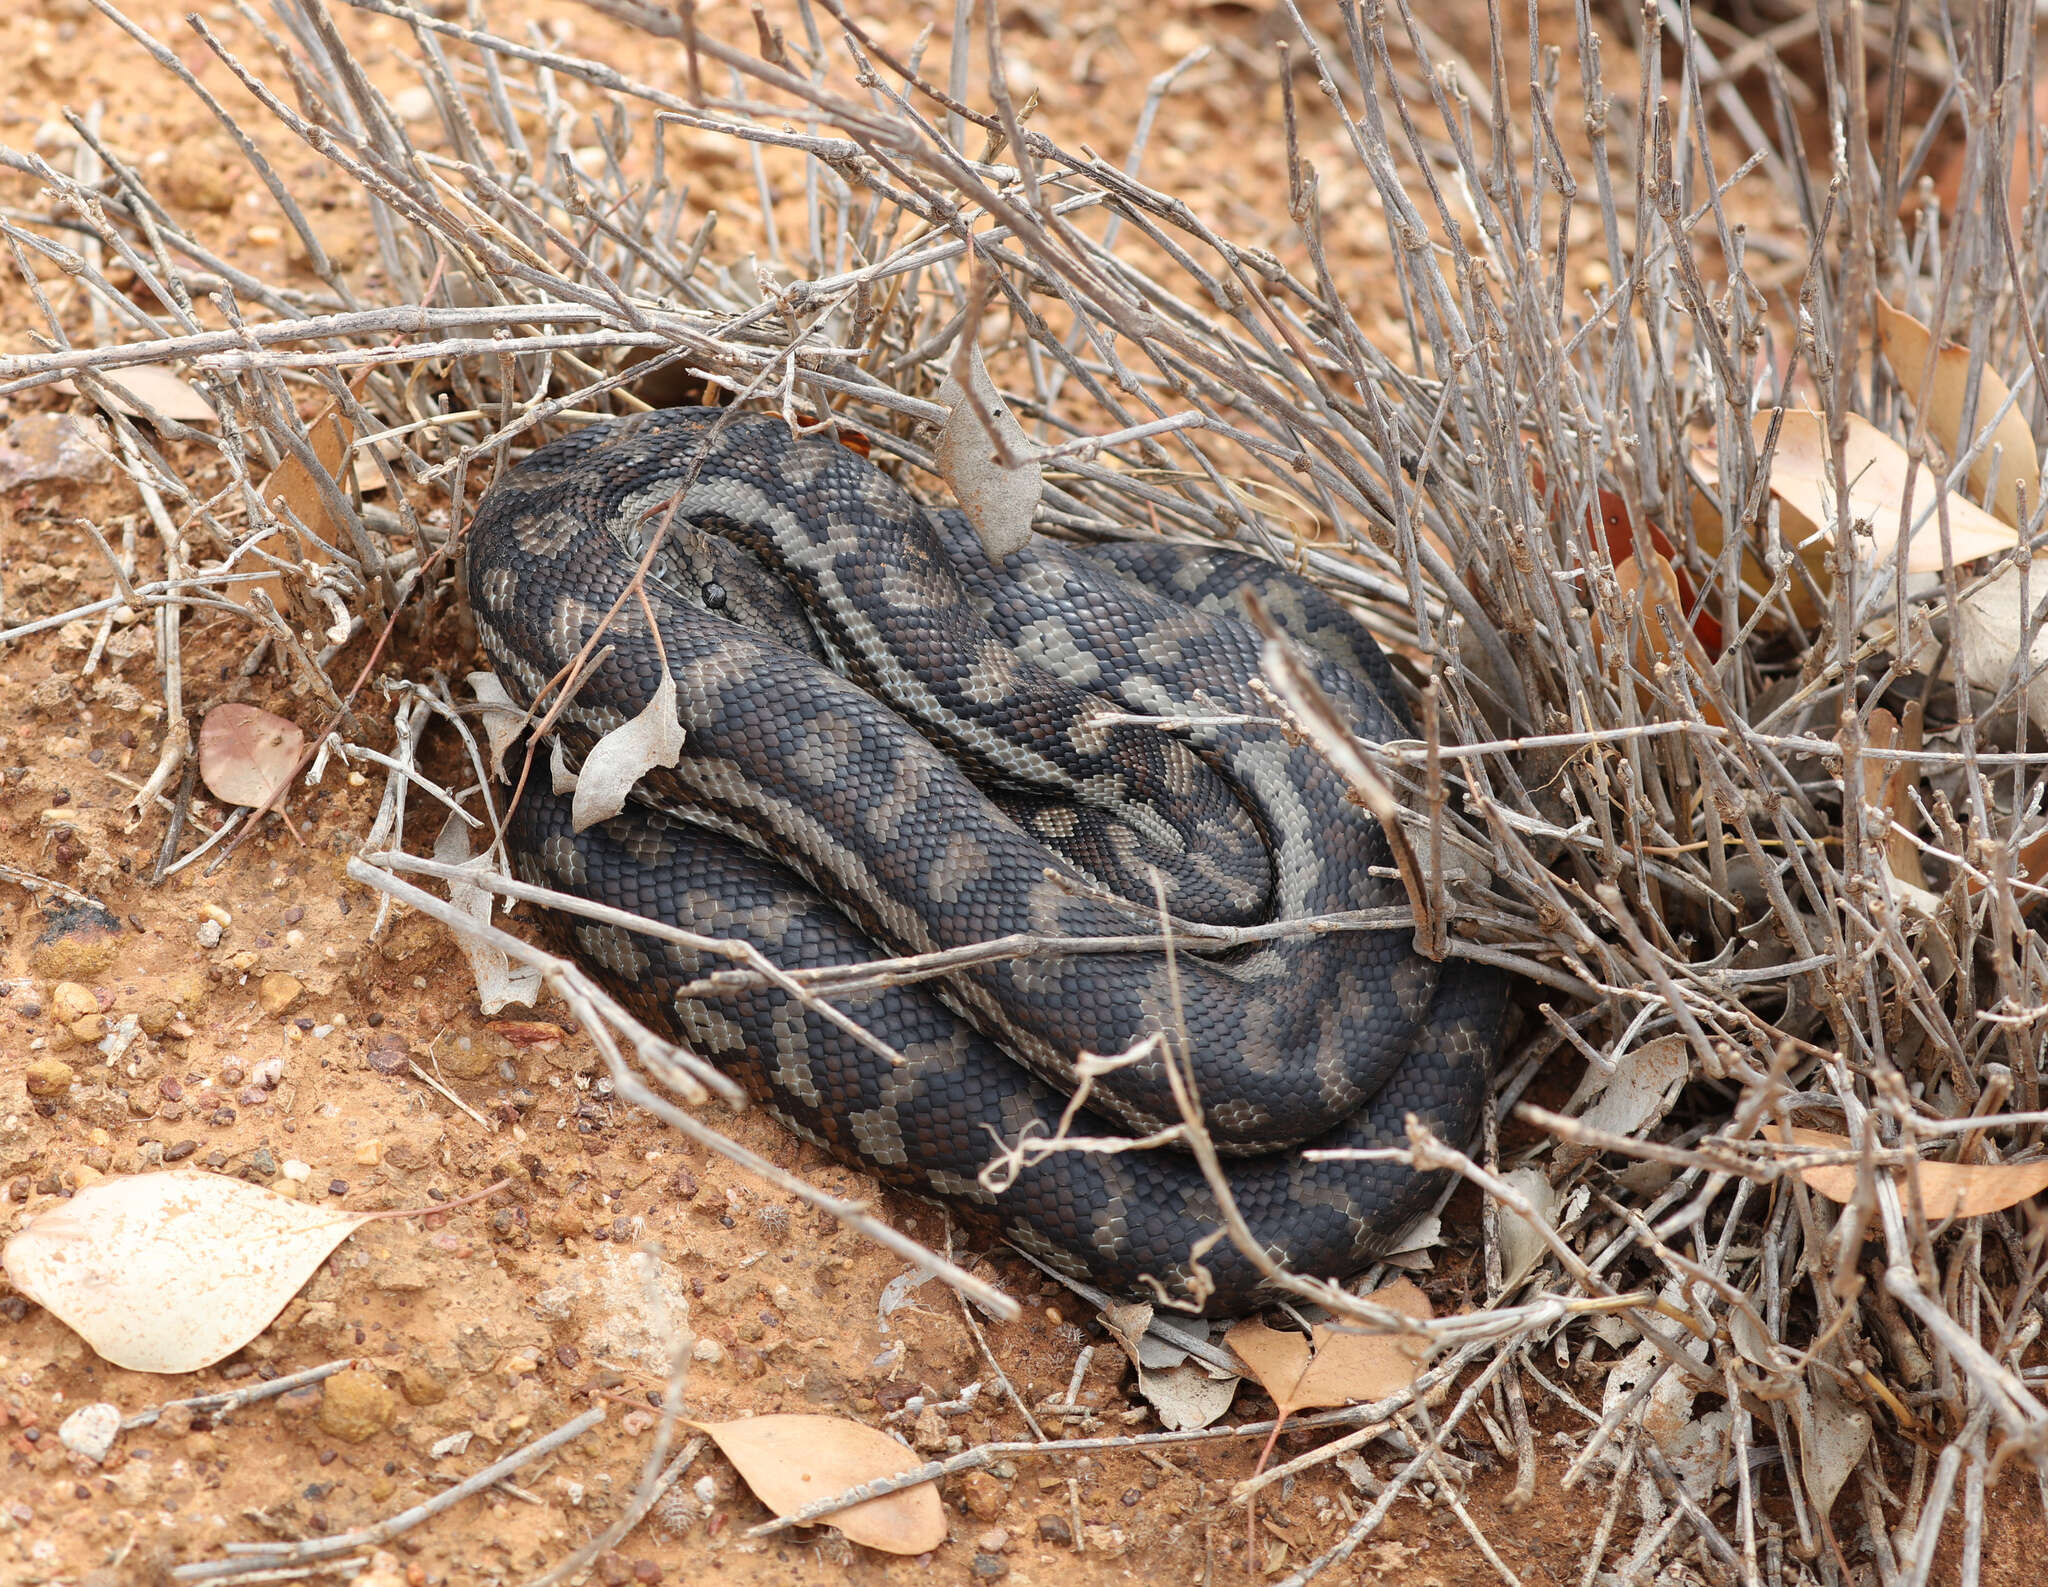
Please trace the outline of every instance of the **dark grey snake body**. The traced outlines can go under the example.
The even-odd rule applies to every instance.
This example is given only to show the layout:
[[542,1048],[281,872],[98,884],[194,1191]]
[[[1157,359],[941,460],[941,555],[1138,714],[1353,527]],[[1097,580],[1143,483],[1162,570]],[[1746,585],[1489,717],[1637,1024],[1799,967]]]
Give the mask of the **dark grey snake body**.
[[[470,594],[487,650],[515,695],[529,700],[575,656],[630,580],[648,529],[681,489],[675,524],[646,584],[660,642],[631,598],[605,628],[606,653],[556,724],[573,763],[652,698],[666,657],[686,738],[679,764],[642,780],[648,805],[577,835],[565,800],[531,779],[507,838],[530,879],[710,935],[743,937],[790,969],[969,946],[1012,934],[1090,938],[1156,933],[1155,872],[1179,916],[1284,922],[1400,902],[1383,835],[1317,754],[1257,720],[1258,635],[1227,613],[1238,589],[1255,582],[1284,627],[1317,658],[1319,679],[1369,740],[1408,736],[1384,658],[1336,602],[1253,557],[1145,542],[1082,553],[1042,539],[993,568],[958,514],[926,510],[865,460],[824,438],[793,439],[774,419],[670,409],[595,426],[541,449],[493,487],[469,532]],[[1076,1055],[1126,1053],[1160,1031],[1184,1033],[1187,1066],[1254,1237],[1296,1270],[1340,1275],[1366,1262],[1436,1188],[1397,1163],[1305,1163],[1293,1146],[1400,1146],[1408,1113],[1462,1144],[1477,1123],[1506,996],[1497,972],[1415,955],[1410,931],[1308,931],[1222,952],[1043,952],[848,998],[841,1006],[909,1060],[898,1068],[778,991],[678,1002],[673,989],[722,966],[634,934],[557,916],[550,925],[613,988],[744,1082],[800,1131],[890,1182],[947,1198],[1068,1271],[1122,1292],[1189,1292],[1193,1247],[1218,1226],[1214,1196],[1187,1155],[1054,1153],[995,1194],[975,1177],[1001,1147],[1056,1125]],[[1179,1118],[1162,1054],[1155,1050],[1097,1083],[1095,1105],[1142,1130]],[[1214,1313],[1252,1305],[1258,1271],[1225,1242],[1204,1255]],[[1091,720],[1110,710],[1196,719],[1177,732]]]

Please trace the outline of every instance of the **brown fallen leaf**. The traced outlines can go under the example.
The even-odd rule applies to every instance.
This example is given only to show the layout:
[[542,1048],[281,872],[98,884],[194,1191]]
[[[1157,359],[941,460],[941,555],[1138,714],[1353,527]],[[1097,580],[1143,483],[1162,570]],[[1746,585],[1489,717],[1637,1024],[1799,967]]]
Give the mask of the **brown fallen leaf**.
[[[295,548],[273,543],[268,546],[273,555],[325,565],[333,560],[329,550],[346,532],[328,508],[320,483],[297,456],[289,455],[259,485],[258,495],[289,528],[294,520],[312,533],[313,540],[294,534]],[[350,462],[355,430],[331,402],[307,426],[311,447],[330,480],[341,481]],[[274,577],[227,586],[234,597],[247,606],[250,591],[262,589],[281,610],[288,599],[281,578]]]
[[[2009,1208],[2048,1189],[2048,1159],[2014,1164],[1960,1164],[1922,1160],[1913,1171],[1918,1180],[1924,1215],[1932,1222],[1983,1215]],[[1844,1205],[1855,1196],[1857,1164],[1819,1165],[1798,1170],[1799,1176],[1817,1194]],[[1853,1142],[1840,1134],[1794,1126],[1790,1134],[1797,1144],[1844,1151],[1853,1149]],[[1894,1177],[1902,1186],[1908,1169],[1894,1169]]]
[[[716,1443],[762,1502],[780,1517],[864,1483],[901,1474],[922,1464],[916,1454],[877,1429],[840,1417],[811,1414],[772,1414],[722,1423],[691,1423]],[[947,1536],[947,1523],[936,1486],[929,1482],[849,1507],[830,1516],[824,1523],[838,1528],[849,1540],[885,1552],[916,1555],[937,1547]]]
[[[1636,662],[1640,671],[1648,676],[1657,660],[1669,661],[1675,652],[1666,625],[1657,615],[1659,605],[1670,615],[1670,628],[1676,631],[1684,654],[1696,676],[1711,676],[1713,663],[1697,634],[1685,625],[1687,606],[1677,572],[1670,560],[1646,544],[1616,563],[1613,571],[1621,594],[1641,599],[1645,640],[1638,644]],[[1719,728],[1726,720],[1697,683],[1693,689],[1702,719]],[[1597,612],[1592,618],[1596,646],[1604,638]]]
[[[1334,1407],[1386,1398],[1413,1383],[1421,1362],[1404,1336],[1339,1330],[1326,1324],[1315,1325],[1311,1338],[1272,1329],[1253,1318],[1236,1324],[1224,1339],[1275,1402],[1279,1414],[1254,1467],[1253,1478],[1262,1471],[1287,1419],[1300,1409]],[[1375,1291],[1368,1300],[1404,1316],[1423,1321],[1433,1315],[1426,1294],[1404,1277]],[[1257,1505],[1248,1503],[1248,1523],[1255,1548]]]
[[[1877,341],[1909,401],[1918,402],[1931,353],[1934,366],[1925,415],[1927,426],[1952,460],[1974,436],[1963,435],[1962,422],[1970,357],[1968,348],[1944,341],[1936,351],[1929,326],[1880,297],[1876,299]],[[2023,406],[2015,402],[1997,422],[1990,447],[1970,465],[1966,488],[1973,501],[1982,499],[1993,465],[1992,450],[1998,450],[1997,481],[1990,505],[1996,516],[2008,525],[2019,526],[2022,487],[2029,510],[2039,502],[2041,483],[2040,461]],[[1982,367],[1972,432],[1980,431],[2007,400],[2010,387],[1988,364]]]
[[[1315,1327],[1312,1340],[1297,1333],[1276,1331],[1253,1319],[1234,1326],[1224,1339],[1275,1402],[1283,1418],[1301,1409],[1334,1407],[1386,1398],[1412,1383],[1420,1367],[1413,1346],[1404,1336],[1343,1331],[1322,1323]],[[1427,1296],[1405,1277],[1376,1291],[1367,1299],[1398,1314],[1424,1321],[1432,1315]]]
[[228,703],[212,709],[203,720],[199,737],[199,768],[208,790],[227,805],[262,808],[295,769],[304,746],[304,733],[291,721],[246,703]]

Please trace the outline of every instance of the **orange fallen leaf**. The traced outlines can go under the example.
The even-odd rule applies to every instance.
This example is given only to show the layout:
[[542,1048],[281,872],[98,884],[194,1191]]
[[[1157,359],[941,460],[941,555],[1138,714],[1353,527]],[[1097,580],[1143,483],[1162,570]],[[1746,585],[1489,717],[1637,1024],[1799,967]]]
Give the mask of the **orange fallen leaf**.
[[281,784],[293,774],[304,746],[304,733],[291,721],[249,704],[231,703],[215,707],[203,720],[199,736],[199,768],[208,789],[226,805],[263,808]]
[[[1624,595],[1639,595],[1643,603],[1643,623],[1649,653],[1638,647],[1638,664],[1646,674],[1654,657],[1669,659],[1673,649],[1665,624],[1656,615],[1658,605],[1670,613],[1684,652],[1696,674],[1711,675],[1712,661],[1694,630],[1683,627],[1685,601],[1681,579],[1670,561],[1650,546],[1644,545],[1615,565],[1616,583]],[[1702,719],[1717,728],[1726,722],[1711,699],[1702,695],[1697,701]]]
[[[1876,299],[1877,340],[1909,401],[1918,402],[1931,354],[1934,364],[1925,415],[1928,428],[1953,460],[1975,435],[1964,436],[1962,422],[1970,358],[1969,349],[1946,341],[1936,351],[1930,328],[1880,297]],[[2041,462],[2023,408],[2014,403],[1999,417],[1989,448],[1970,464],[1966,489],[1973,500],[1982,499],[1993,465],[1992,451],[1997,450],[1997,480],[1990,508],[2007,525],[2019,526],[2022,488],[2029,511],[2040,501]],[[2009,386],[1987,363],[1981,370],[1972,431],[1980,431],[2008,400]]]
[[[1911,1171],[1917,1179],[1925,1217],[1934,1222],[1985,1215],[2011,1207],[2048,1189],[2048,1159],[2014,1164],[1960,1164],[1922,1160]],[[1844,1205],[1854,1197],[1858,1164],[1818,1165],[1798,1170],[1799,1177],[1818,1194]],[[1796,1126],[1790,1131],[1796,1144],[1844,1151],[1854,1149],[1847,1136]],[[1893,1169],[1894,1179],[1902,1185],[1908,1169]]]
[[[1301,1409],[1334,1407],[1386,1398],[1412,1383],[1420,1366],[1412,1344],[1402,1335],[1361,1333],[1318,1324],[1311,1339],[1298,1333],[1277,1331],[1253,1319],[1235,1325],[1224,1339],[1275,1402],[1283,1418]],[[1432,1315],[1426,1295],[1408,1279],[1400,1279],[1368,1297],[1374,1303],[1408,1317],[1426,1321]]]
[[[1316,1324],[1311,1337],[1272,1329],[1253,1318],[1233,1326],[1224,1339],[1274,1401],[1279,1414],[1255,1465],[1254,1478],[1262,1471],[1286,1421],[1296,1410],[1339,1406],[1387,1398],[1412,1384],[1421,1365],[1411,1342],[1402,1335],[1365,1333]],[[1423,1321],[1432,1315],[1427,1296],[1405,1277],[1377,1290],[1367,1299],[1401,1315]],[[1248,1505],[1248,1527],[1256,1523],[1256,1503]]]
[[[811,1414],[772,1414],[722,1423],[691,1423],[716,1443],[764,1505],[783,1517],[858,1485],[915,1469],[921,1462],[915,1453],[877,1429],[840,1417]],[[937,1547],[947,1536],[946,1520],[936,1486],[929,1482],[848,1507],[823,1522],[840,1530],[849,1540],[885,1552],[916,1555]]]

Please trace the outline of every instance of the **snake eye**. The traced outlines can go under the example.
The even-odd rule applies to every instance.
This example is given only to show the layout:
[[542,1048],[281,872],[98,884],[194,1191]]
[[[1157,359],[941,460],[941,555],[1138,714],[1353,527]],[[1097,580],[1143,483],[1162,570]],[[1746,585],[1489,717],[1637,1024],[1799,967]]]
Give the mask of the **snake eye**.
[[707,609],[718,612],[726,607],[727,593],[721,584],[715,581],[704,584],[701,591],[703,601]]

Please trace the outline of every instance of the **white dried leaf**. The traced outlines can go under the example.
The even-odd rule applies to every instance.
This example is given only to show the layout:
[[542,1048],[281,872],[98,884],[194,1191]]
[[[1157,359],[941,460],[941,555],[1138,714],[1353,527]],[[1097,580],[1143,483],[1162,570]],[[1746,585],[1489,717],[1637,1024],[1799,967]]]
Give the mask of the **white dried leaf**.
[[[1518,1213],[1503,1205],[1498,1222],[1498,1230],[1505,1287],[1511,1289],[1532,1270],[1549,1249],[1541,1233]],[[1511,1172],[1503,1177],[1547,1223],[1553,1220],[1557,1202],[1556,1192],[1540,1169],[1526,1167]]]
[[367,1216],[302,1204],[238,1179],[184,1170],[103,1180],[50,1207],[7,1243],[0,1257],[13,1284],[82,1336],[106,1361],[131,1370],[167,1373],[197,1372],[243,1347],[272,1321],[325,1259]]
[[467,681],[481,708],[480,713],[488,744],[491,774],[501,779],[504,775],[504,754],[516,739],[528,716],[518,707],[496,674],[491,672],[475,672],[468,675]]
[[1589,1068],[1565,1111],[1587,1125],[1607,1133],[1633,1137],[1661,1120],[1674,1104],[1690,1073],[1691,1055],[1686,1037],[1673,1033],[1657,1037],[1621,1057],[1609,1075]]
[[1032,518],[1042,493],[1042,469],[1025,434],[987,374],[978,349],[970,349],[969,380],[973,394],[987,412],[1015,465],[1005,466],[967,391],[949,376],[937,398],[949,410],[936,446],[937,466],[978,535],[988,557],[998,564],[1023,547],[1029,538]]
[[[513,965],[503,950],[471,933],[457,929],[457,939],[469,961],[476,984],[480,1009],[488,1017],[513,1004],[535,1007],[543,979],[540,971],[531,965]],[[490,853],[471,859],[466,824],[451,811],[436,838],[434,857],[442,863],[482,871],[489,867]],[[494,894],[479,885],[451,880],[448,884],[450,904],[480,925],[490,925],[494,903]]]
[[674,767],[684,745],[685,734],[678,717],[676,684],[671,676],[664,676],[641,713],[602,737],[585,758],[578,771],[572,805],[572,827],[578,833],[619,813],[639,778],[654,767]]
[[557,795],[574,793],[578,784],[577,773],[569,767],[563,747],[559,740],[550,740],[549,766],[552,791]]
[[[2025,602],[2022,598],[2020,566],[2010,566],[1960,602],[1957,613],[1957,640],[1961,664],[1968,681],[1982,689],[2001,689],[2019,654],[2029,619],[2028,605],[2038,607],[2048,596],[2048,559],[2036,559],[2026,570]],[[2036,727],[2048,727],[2048,623],[2034,637],[2025,692],[2027,714]]]
[[[138,404],[145,404],[166,419],[193,424],[213,421],[218,415],[197,389],[167,366],[159,364],[137,364],[97,371],[109,389],[114,410],[132,418],[142,416]],[[56,382],[56,390],[73,395],[78,389],[69,379]]]

